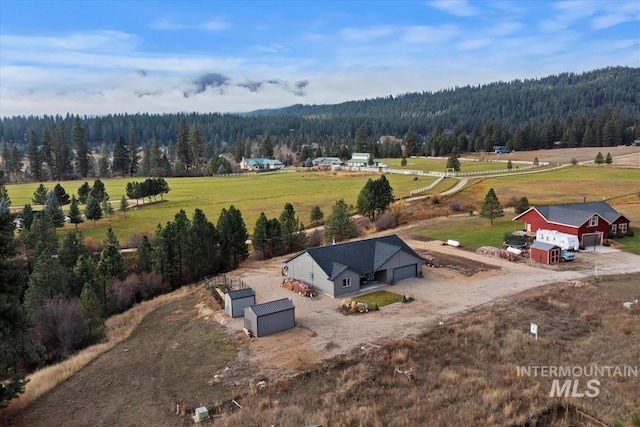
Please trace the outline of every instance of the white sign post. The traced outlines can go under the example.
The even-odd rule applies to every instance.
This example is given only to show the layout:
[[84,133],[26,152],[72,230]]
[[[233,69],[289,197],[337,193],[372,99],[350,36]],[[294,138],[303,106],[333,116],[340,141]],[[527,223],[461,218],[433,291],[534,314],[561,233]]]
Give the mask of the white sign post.
[[535,335],[537,341],[538,335],[538,325],[534,323],[531,323],[530,326],[530,333]]

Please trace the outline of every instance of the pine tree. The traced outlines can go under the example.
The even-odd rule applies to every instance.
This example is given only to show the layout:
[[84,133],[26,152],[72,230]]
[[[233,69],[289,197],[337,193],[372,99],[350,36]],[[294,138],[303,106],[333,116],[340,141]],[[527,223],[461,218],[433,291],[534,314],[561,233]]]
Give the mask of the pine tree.
[[54,192],[52,191],[47,194],[47,198],[44,207],[44,214],[52,223],[56,228],[63,227],[65,222],[64,219],[64,215],[62,209]]
[[94,199],[98,200],[100,202],[106,198],[108,198],[108,195],[105,189],[104,183],[99,179],[96,179],[92,188],[91,187],[91,192],[90,192]]
[[262,252],[263,259],[268,259],[267,251],[269,247],[268,240],[268,224],[269,222],[264,212],[261,212],[255,224],[253,232],[252,240],[252,244],[254,251],[258,253]]
[[520,214],[526,211],[530,208],[529,202],[526,196],[522,196],[518,201],[514,209],[516,214]]
[[123,214],[123,216],[126,220],[126,211],[128,207],[128,201],[124,194],[122,196],[120,201],[120,205],[119,209]]
[[190,273],[192,280],[198,280],[208,274],[217,272],[218,254],[218,234],[214,224],[209,221],[201,209],[196,208],[192,217],[191,224],[188,233],[188,240],[187,244],[190,256],[187,257],[186,262],[187,269]]
[[218,219],[217,228],[220,238],[220,251],[227,271],[235,269],[239,266],[240,262],[244,260],[248,257],[248,246],[246,242],[248,238],[248,233],[241,212],[232,205],[228,210],[223,208]]
[[7,206],[11,206],[11,202],[8,191],[4,184],[1,181],[0,184],[0,200],[4,200],[6,202]]
[[415,156],[417,152],[417,138],[413,126],[410,126],[404,138],[405,152],[405,157]]
[[38,148],[36,132],[32,131],[29,134],[26,150],[29,161],[29,168],[33,177],[34,181],[43,181],[42,157],[40,152]]
[[236,138],[234,146],[234,159],[236,163],[240,163],[243,157],[244,153],[244,147],[243,136],[241,132],[237,132]]
[[349,209],[343,199],[339,199],[334,205],[331,213],[328,217],[325,223],[325,238],[330,239],[335,238],[336,241],[343,241],[358,236],[358,233],[356,225],[349,213]]
[[199,125],[196,120],[192,125],[189,130],[189,138],[188,136],[189,144],[190,156],[192,160],[193,165],[196,169],[201,167],[204,160],[204,144]]
[[141,172],[142,176],[148,177],[151,176],[151,165],[150,161],[151,155],[151,149],[149,144],[144,144],[143,147],[143,154],[142,159],[140,164]]
[[152,250],[152,246],[147,236],[145,234],[137,249],[136,264],[135,269],[138,274],[147,273],[151,272],[153,267]]
[[176,155],[177,159],[181,162],[183,169],[189,170],[192,164],[191,150],[189,144],[189,130],[185,120],[181,119],[179,126],[176,143]]
[[133,177],[137,173],[139,161],[140,159],[138,153],[138,149],[136,133],[135,129],[132,127],[129,132],[129,137],[128,146],[129,152],[128,159],[130,163],[128,170],[130,176]]
[[25,204],[23,208],[22,219],[22,228],[26,230],[29,230],[35,218],[35,214],[30,204]]
[[73,124],[72,131],[73,146],[74,146],[76,153],[76,169],[82,178],[86,178],[89,174],[89,148],[86,139],[84,130],[80,118],[76,117]]
[[499,201],[493,188],[491,188],[488,192],[485,197],[479,214],[481,217],[490,219],[491,225],[493,225],[493,219],[504,216],[504,213]]
[[324,213],[323,213],[318,205],[317,205],[313,207],[311,211],[310,218],[311,223],[317,226],[319,223],[324,217]]
[[367,128],[363,124],[356,130],[355,141],[355,152],[365,153],[369,151],[368,132]]
[[[119,248],[112,244],[107,244],[101,253],[97,268],[98,273],[102,275],[102,277],[108,281],[119,280],[124,280],[127,274],[127,272],[123,256]],[[104,297],[102,301],[105,301]]]
[[102,316],[103,308],[101,303],[92,286],[87,282],[83,287],[80,295],[80,299],[78,305],[78,313],[82,320],[92,341],[101,336],[104,329],[104,320]]
[[594,163],[599,166],[600,165],[604,163],[604,158],[601,152],[598,152],[594,160]]
[[106,238],[103,242],[105,246],[110,245],[112,245],[118,248],[120,247],[120,244],[118,239],[114,231],[111,226],[110,224],[107,228],[106,234]]
[[14,216],[10,210],[9,205],[4,198],[0,198],[0,259],[7,259],[15,253],[14,231],[15,227],[14,220]]
[[65,270],[60,264],[57,258],[53,257],[47,248],[40,253],[36,260],[33,271],[29,277],[27,290],[25,291],[24,302],[26,307],[33,313],[46,299],[61,298],[67,298],[69,295],[68,281],[69,277]]
[[87,219],[93,221],[94,226],[96,221],[101,219],[103,214],[100,204],[99,200],[98,200],[91,195],[89,195],[86,202],[84,214]]
[[458,158],[455,154],[452,154],[448,157],[446,166],[447,170],[451,170],[451,169],[456,172],[460,172],[460,162]]
[[43,129],[42,134],[41,140],[42,146],[41,150],[43,166],[43,179],[53,179],[54,172],[53,171],[54,163],[53,165],[52,142],[52,136],[49,128],[46,124]]
[[294,206],[290,203],[286,203],[282,212],[279,218],[279,221],[281,225],[282,239],[286,253],[291,253],[303,249],[306,237],[306,233],[304,227],[296,216]]
[[58,262],[64,267],[68,269],[74,269],[78,259],[83,256],[89,256],[89,252],[84,244],[84,239],[81,231],[73,231],[66,234],[62,241],[60,243],[58,250]]
[[41,182],[35,191],[32,200],[33,203],[37,205],[44,205],[47,199],[47,195],[49,191],[47,189],[42,182]]
[[130,169],[131,161],[124,137],[120,136],[116,141],[113,148],[113,172],[119,172],[123,177],[126,176]]
[[261,153],[263,157],[269,159],[273,158],[274,152],[274,148],[273,143],[271,138],[268,134],[264,139],[261,145]]
[[86,204],[87,196],[91,193],[92,189],[88,182],[85,181],[78,190],[78,199],[79,203],[84,204]]
[[608,152],[604,160],[604,163],[608,165],[612,164],[613,160],[611,154],[609,153]]
[[70,199],[64,188],[62,187],[60,183],[57,183],[53,190],[54,194],[55,194],[59,204],[62,206],[66,205],[70,203]]
[[79,203],[74,194],[71,200],[69,211],[69,222],[75,225],[76,230],[78,229],[78,225],[84,222],[82,215],[79,208]]

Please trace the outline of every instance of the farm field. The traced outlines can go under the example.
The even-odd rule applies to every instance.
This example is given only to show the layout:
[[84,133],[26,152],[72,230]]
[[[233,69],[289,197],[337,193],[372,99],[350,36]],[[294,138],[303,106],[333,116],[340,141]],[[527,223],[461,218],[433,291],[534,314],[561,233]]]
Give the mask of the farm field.
[[[126,242],[128,237],[136,233],[154,233],[157,225],[170,221],[182,208],[190,218],[196,208],[202,209],[209,220],[215,224],[221,210],[233,205],[241,211],[250,234],[261,211],[269,217],[278,217],[287,203],[292,203],[301,222],[308,225],[311,209],[317,204],[327,217],[336,200],[342,198],[349,204],[355,204],[358,194],[368,179],[377,179],[378,175],[337,173],[305,173],[292,172],[288,173],[224,177],[166,178],[171,190],[162,201],[137,208],[133,206],[127,211],[126,220],[118,209],[127,182],[144,179],[138,178],[124,178],[108,179],[103,181],[116,211],[111,219],[105,218],[93,224],[86,222],[79,226],[85,237],[92,237],[102,240],[108,225],[112,226],[121,242]],[[421,177],[416,182],[411,175],[387,175],[396,197],[408,196],[411,190],[429,185],[437,179],[430,177]],[[31,202],[37,183],[7,185],[14,209]],[[76,193],[83,181],[68,181],[60,183],[69,194]],[[439,183],[438,187],[443,191],[453,185],[451,181]],[[73,229],[72,225],[66,225],[62,232]],[[47,188],[53,188],[56,183],[46,183]]]

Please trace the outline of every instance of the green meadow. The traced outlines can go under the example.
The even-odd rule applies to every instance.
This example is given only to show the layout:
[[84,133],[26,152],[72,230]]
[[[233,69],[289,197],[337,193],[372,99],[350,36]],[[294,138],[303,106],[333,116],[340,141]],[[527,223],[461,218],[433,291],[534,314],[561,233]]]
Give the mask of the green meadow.
[[[215,224],[222,209],[233,205],[240,210],[250,234],[261,211],[270,218],[279,216],[286,203],[292,203],[302,224],[309,224],[310,210],[317,204],[327,217],[336,200],[344,199],[347,204],[355,204],[360,191],[369,178],[377,179],[380,175],[351,174],[331,172],[327,173],[290,172],[275,174],[248,174],[243,176],[166,178],[171,191],[156,203],[136,206],[134,200],[126,213],[126,219],[118,209],[128,181],[144,181],[144,178],[117,178],[103,180],[115,211],[111,219],[105,218],[95,223],[85,222],[79,226],[85,237],[94,237],[102,241],[107,226],[111,225],[122,243],[126,242],[129,236],[138,233],[153,233],[157,225],[171,220],[182,208],[190,218],[196,208],[203,210],[209,220]],[[397,198],[408,196],[410,191],[433,183],[437,178],[421,177],[415,182],[412,175],[387,175],[388,179]],[[30,203],[38,183],[7,185],[13,208],[20,209],[25,203]],[[60,183],[70,195],[75,194],[84,181],[66,181]],[[56,182],[44,183],[48,189],[52,189]],[[441,183],[442,191],[454,183]],[[72,225],[66,225],[61,232],[72,229]]]

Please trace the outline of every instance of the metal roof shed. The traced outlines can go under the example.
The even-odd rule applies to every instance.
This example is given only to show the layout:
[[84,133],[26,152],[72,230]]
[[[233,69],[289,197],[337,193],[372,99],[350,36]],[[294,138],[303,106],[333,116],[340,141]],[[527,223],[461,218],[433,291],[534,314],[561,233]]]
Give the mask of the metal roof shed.
[[538,262],[545,264],[554,264],[560,262],[561,250],[559,246],[549,243],[539,241],[535,241],[530,247],[530,260]]
[[259,337],[289,329],[295,327],[295,308],[291,300],[287,298],[268,302],[251,306],[244,309],[244,322],[245,328],[251,332],[254,336]]
[[243,316],[245,307],[255,305],[255,291],[251,288],[243,288],[245,289],[232,290],[228,291],[225,295],[224,301],[225,305],[224,311],[232,317],[239,317]]

